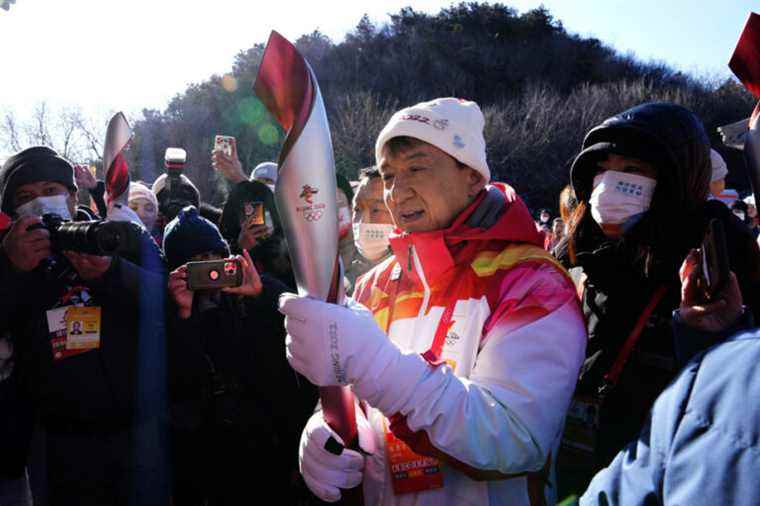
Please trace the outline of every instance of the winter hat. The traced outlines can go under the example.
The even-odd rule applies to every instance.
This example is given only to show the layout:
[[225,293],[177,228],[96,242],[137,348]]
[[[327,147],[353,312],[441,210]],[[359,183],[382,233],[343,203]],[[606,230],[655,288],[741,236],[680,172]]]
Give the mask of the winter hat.
[[424,141],[440,149],[459,161],[480,173],[486,181],[490,181],[490,171],[486,159],[486,147],[483,132],[485,121],[479,106],[474,102],[453,98],[439,98],[432,101],[420,103],[414,106],[403,109],[394,114],[378,136],[375,148],[376,161],[380,160],[384,146],[392,138],[406,136]]
[[198,214],[198,210],[193,206],[187,206],[165,227],[163,245],[169,268],[173,270],[187,262],[195,255],[208,252],[218,253],[226,257],[230,254],[229,246],[223,238],[215,225]]
[[749,206],[757,207],[754,194],[744,198],[743,201]]
[[[200,207],[200,192],[190,179],[185,176],[186,175],[180,174],[180,186],[187,190],[188,197],[195,195],[194,196],[194,201],[190,202],[196,207]],[[153,182],[152,189],[158,200],[161,200],[161,194],[167,186],[167,174],[162,174]]]
[[727,165],[722,157],[716,150],[711,148],[710,152],[710,156],[712,168],[712,174],[710,183],[724,179],[728,173]]
[[145,184],[137,182],[131,182],[129,188],[129,201],[136,199],[142,198],[147,200],[151,203],[158,209],[158,201],[155,193],[149,188]]
[[7,214],[12,214],[16,206],[13,201],[16,189],[22,185],[44,181],[58,182],[76,193],[77,189],[73,166],[52,149],[42,146],[36,146],[24,150],[8,158],[0,171],[0,185],[1,211]]
[[258,164],[251,173],[250,181],[254,181],[263,178],[271,180],[275,184],[278,178],[278,164],[271,162],[263,162]]

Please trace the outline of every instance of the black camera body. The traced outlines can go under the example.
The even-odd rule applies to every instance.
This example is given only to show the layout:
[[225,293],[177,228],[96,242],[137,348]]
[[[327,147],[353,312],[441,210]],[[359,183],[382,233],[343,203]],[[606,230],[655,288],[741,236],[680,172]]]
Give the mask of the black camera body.
[[34,225],[29,229],[44,228],[49,232],[53,250],[57,252],[70,251],[91,255],[106,256],[121,255],[136,251],[138,239],[132,224],[127,222],[103,221],[65,221],[59,216],[55,214],[45,214],[42,218],[42,224]]

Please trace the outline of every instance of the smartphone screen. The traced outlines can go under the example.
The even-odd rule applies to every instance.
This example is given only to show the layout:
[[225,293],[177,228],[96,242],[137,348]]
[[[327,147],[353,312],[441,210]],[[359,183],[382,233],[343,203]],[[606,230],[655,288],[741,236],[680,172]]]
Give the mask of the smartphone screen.
[[235,142],[235,137],[231,136],[216,135],[215,138],[214,151],[223,151],[226,155],[231,157],[233,152],[233,146]]
[[265,215],[263,202],[257,201],[246,201],[243,205],[241,220],[242,225],[249,228],[265,224]]

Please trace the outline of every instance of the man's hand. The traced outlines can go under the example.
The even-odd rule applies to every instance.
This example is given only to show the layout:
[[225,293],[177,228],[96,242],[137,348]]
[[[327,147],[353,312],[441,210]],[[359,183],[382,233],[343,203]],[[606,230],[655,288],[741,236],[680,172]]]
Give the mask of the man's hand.
[[271,234],[270,228],[266,225],[255,225],[251,227],[242,226],[238,238],[238,244],[242,250],[247,250],[253,249],[257,245],[259,241]]
[[187,266],[183,265],[169,274],[168,289],[178,308],[178,316],[182,319],[186,319],[190,317],[192,313],[192,308],[194,292],[188,289],[187,282]]
[[112,257],[91,255],[79,253],[71,251],[64,251],[63,253],[70,262],[81,278],[85,280],[93,280],[100,279],[108,270],[112,263]]
[[49,232],[43,228],[36,228],[32,230],[27,230],[31,226],[41,224],[41,218],[34,216],[24,216],[14,222],[2,241],[3,248],[14,268],[23,272],[27,272],[36,268],[42,260],[51,256],[52,252]]
[[247,250],[243,250],[243,255],[235,257],[241,262],[243,270],[243,282],[241,286],[237,287],[233,287],[223,288],[222,291],[228,293],[251,297],[257,297],[261,292],[263,288],[262,282],[260,277]]
[[704,292],[698,281],[700,270],[699,254],[696,250],[692,250],[683,263],[679,273],[682,285],[681,294],[681,302],[679,310],[681,320],[687,325],[701,331],[714,333],[723,331],[734,325],[743,313],[742,297],[735,274],[731,273],[728,281],[722,291],[716,294],[712,302],[707,302]]
[[382,370],[384,364],[395,359],[401,352],[387,337],[374,320],[372,313],[364,306],[349,298],[347,307],[289,293],[280,295],[280,312],[286,316],[285,327],[288,334],[286,338],[286,356],[291,366],[316,386],[330,386],[354,384],[361,380],[370,369],[377,366]]
[[[346,448],[340,437],[327,425],[322,412],[318,410],[309,420],[302,433],[299,451],[299,468],[309,489],[323,501],[336,502],[341,498],[341,489],[350,489],[360,485],[366,458],[359,452]],[[374,434],[369,423],[358,405],[355,411],[360,448],[369,455],[375,452]]]
[[96,179],[88,167],[84,165],[74,165],[75,173],[75,177],[78,188],[84,188],[88,190],[94,189],[97,185],[97,181]]
[[239,161],[236,146],[236,142],[232,142],[231,146],[232,150],[231,156],[229,156],[221,150],[214,150],[212,153],[212,164],[215,170],[220,172],[233,184],[248,180],[243,171],[241,162]]

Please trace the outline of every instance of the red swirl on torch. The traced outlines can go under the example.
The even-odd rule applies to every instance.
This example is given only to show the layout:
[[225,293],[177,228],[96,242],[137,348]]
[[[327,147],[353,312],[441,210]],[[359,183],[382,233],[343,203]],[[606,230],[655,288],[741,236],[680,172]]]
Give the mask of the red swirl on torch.
[[[741,82],[756,98],[760,98],[760,16],[752,11],[748,17],[728,65]],[[760,117],[760,100],[756,105],[752,113],[749,124],[749,129],[745,138],[744,155],[747,166],[749,179],[756,199],[760,193],[760,125],[758,121]]]
[[107,128],[103,156],[104,168],[106,172],[105,182],[107,194],[108,204],[116,203],[124,205],[128,204],[130,178],[127,163],[123,153],[131,138],[132,132],[126,119],[122,113],[118,112],[110,120]]

